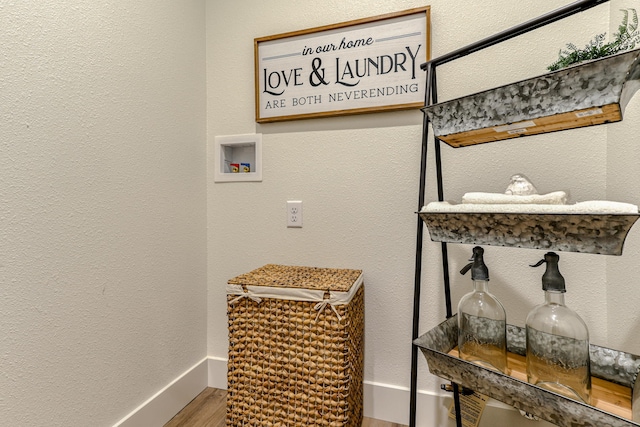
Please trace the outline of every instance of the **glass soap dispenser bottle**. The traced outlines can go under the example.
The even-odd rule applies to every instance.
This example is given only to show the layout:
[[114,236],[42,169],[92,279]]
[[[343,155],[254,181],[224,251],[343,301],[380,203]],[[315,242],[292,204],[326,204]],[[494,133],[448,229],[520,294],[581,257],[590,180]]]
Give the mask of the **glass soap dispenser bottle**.
[[507,374],[506,325],[506,314],[503,306],[488,290],[489,273],[483,259],[484,250],[478,246],[473,249],[472,261],[459,272],[464,275],[470,270],[474,288],[473,292],[467,294],[462,297],[458,306],[458,346],[460,358],[477,364],[486,368],[499,371]]
[[553,252],[548,252],[541,261],[531,267],[537,267],[546,262],[546,270],[542,278],[542,285],[545,295],[545,302],[532,310],[528,315],[526,321],[526,365],[528,382],[564,396],[590,404],[591,384],[588,328],[578,314],[566,306],[564,301],[565,281],[558,268],[559,256]]

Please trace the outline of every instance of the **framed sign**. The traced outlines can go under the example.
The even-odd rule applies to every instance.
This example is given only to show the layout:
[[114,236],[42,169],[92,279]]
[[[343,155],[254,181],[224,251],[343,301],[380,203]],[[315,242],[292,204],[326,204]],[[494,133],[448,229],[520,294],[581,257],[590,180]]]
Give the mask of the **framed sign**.
[[405,11],[316,28],[254,39],[256,122],[261,123],[319,117],[418,108],[424,105],[425,79],[420,70],[420,65],[430,59],[430,6]]

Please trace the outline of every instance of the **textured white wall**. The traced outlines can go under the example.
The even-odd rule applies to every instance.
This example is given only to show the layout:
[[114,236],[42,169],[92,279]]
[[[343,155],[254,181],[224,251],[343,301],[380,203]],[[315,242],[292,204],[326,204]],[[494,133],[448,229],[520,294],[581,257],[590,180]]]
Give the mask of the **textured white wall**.
[[[208,193],[209,253],[209,355],[226,357],[227,344],[224,287],[228,278],[268,263],[360,268],[366,273],[366,331],[365,380],[400,386],[409,385],[409,372],[415,238],[421,123],[421,113],[414,111],[258,125],[254,122],[253,38],[423,6],[424,2],[395,0],[384,2],[328,0],[322,3],[279,0],[264,2],[244,0],[232,3],[208,2],[208,142],[211,147],[214,136],[257,132],[263,134],[264,181],[260,183],[214,183],[209,179]],[[628,161],[627,169],[634,167],[634,159],[622,160],[622,154],[607,149],[607,128],[602,126],[456,150],[443,146],[445,198],[457,200],[467,191],[503,192],[512,173],[522,172],[529,176],[542,192],[569,190],[573,201],[603,199],[612,194],[607,185],[607,171],[619,172],[619,162]],[[608,31],[610,10],[618,7],[605,5],[442,67],[438,71],[440,101],[542,73],[568,41],[583,45],[595,34]],[[524,4],[507,0],[460,2],[432,0],[432,56],[438,56],[569,3],[562,0],[546,0]],[[613,261],[611,257],[567,253],[561,255],[561,268],[568,285],[567,301],[588,322],[594,343],[606,345],[614,328],[620,336],[616,340],[636,349],[639,343],[629,344],[639,318],[630,307],[625,316],[610,313],[619,307],[607,291],[607,263],[633,264],[630,254]],[[544,251],[486,247],[486,259],[490,266],[493,290],[505,304],[510,323],[522,325],[528,311],[543,300],[540,280],[543,270],[527,267],[543,257]],[[425,265],[421,324],[423,332],[439,323],[444,316],[439,246],[427,240],[425,247]],[[469,279],[456,274],[471,254],[471,246],[449,245],[454,304],[470,289]],[[304,229],[285,228],[285,201],[293,199],[304,201]],[[421,359],[420,387],[436,393],[441,380],[429,375]],[[639,299],[640,293],[629,284],[625,289],[627,300]],[[433,155],[430,151],[430,183],[434,182]],[[630,145],[634,136],[630,132],[619,144]],[[435,185],[430,185],[427,200],[435,200]],[[635,202],[625,192],[620,201]],[[638,239],[635,229],[630,239]]]
[[[6,425],[111,425],[207,354],[224,358],[227,346],[224,289],[226,279],[269,262],[364,269],[367,286],[366,381],[408,386],[419,145],[422,115],[416,111],[261,125],[253,122],[253,38],[421,6],[418,1],[358,2],[325,1],[321,7],[289,0],[225,2],[207,1],[206,53],[204,1],[141,1],[118,4],[73,1],[62,3],[48,1],[0,3],[2,56],[0,60],[0,232],[0,320],[4,333],[0,337],[0,408]],[[468,190],[501,191],[512,172],[525,172],[542,190],[569,189],[576,201],[597,198],[634,202],[638,152],[632,146],[640,106],[633,100],[624,123],[460,150],[443,147],[447,198],[457,199]],[[570,287],[568,301],[588,321],[594,342],[640,353],[635,335],[639,294],[630,279],[640,273],[632,261],[640,249],[640,240],[634,228],[622,258],[562,254],[562,269]],[[440,99],[450,98],[540,73],[566,41],[585,41],[608,26],[609,9],[614,23],[619,1],[573,18],[439,69]],[[433,55],[437,56],[567,3],[559,0],[542,0],[526,8],[507,0],[464,4],[434,0],[432,5]],[[254,183],[205,184],[205,122],[210,146],[215,135],[259,132],[264,134],[264,182]],[[495,292],[506,305],[512,323],[522,324],[525,312],[540,300],[539,272],[525,266],[541,257],[542,252],[486,248]],[[443,317],[438,245],[426,242],[422,330],[435,326]],[[469,286],[454,273],[466,262],[471,247],[450,245],[455,304]],[[284,202],[300,198],[305,204],[305,228],[298,230],[285,228]],[[430,376],[421,362],[421,387],[435,392],[440,381]],[[209,262],[208,299],[207,295],[205,262]],[[205,57],[209,82],[205,87]],[[638,7],[628,0],[621,7]]]
[[[640,342],[637,331],[640,326],[640,292],[637,285],[640,275],[640,265],[637,261],[640,256],[640,225],[636,224],[627,237],[623,256],[610,258],[607,263],[608,332],[609,344],[612,348],[618,348],[640,355]],[[607,126],[607,199],[639,204],[640,198],[640,147],[637,142],[640,131],[640,97],[638,93],[627,106],[623,122]],[[611,24],[609,34],[615,33],[623,16],[619,9],[626,8],[634,8],[640,13],[640,2],[636,0],[619,0],[610,4]]]
[[170,1],[98,2],[42,0],[0,3],[0,248],[0,424],[10,426],[110,426],[206,356],[205,117],[205,5],[202,0]]

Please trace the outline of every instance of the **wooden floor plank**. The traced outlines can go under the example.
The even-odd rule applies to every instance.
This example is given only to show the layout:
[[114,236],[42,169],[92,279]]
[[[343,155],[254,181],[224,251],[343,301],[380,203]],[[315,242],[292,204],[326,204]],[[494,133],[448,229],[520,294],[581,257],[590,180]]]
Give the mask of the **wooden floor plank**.
[[[192,401],[168,422],[164,427],[226,427],[225,419],[226,417],[226,391],[213,388],[206,388]],[[362,427],[407,427],[400,424],[377,420],[369,418],[364,418]]]
[[225,427],[226,405],[226,391],[212,388],[207,388],[202,392],[166,424],[165,427]]

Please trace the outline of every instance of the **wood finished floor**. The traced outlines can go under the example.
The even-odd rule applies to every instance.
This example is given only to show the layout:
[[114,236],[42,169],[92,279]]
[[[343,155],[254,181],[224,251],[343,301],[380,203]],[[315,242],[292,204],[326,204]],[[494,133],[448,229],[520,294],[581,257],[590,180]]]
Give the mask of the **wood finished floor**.
[[[163,427],[226,427],[225,419],[226,415],[226,391],[212,388],[207,388],[192,401]],[[362,427],[407,427],[399,424],[376,420],[368,418],[364,418]]]

